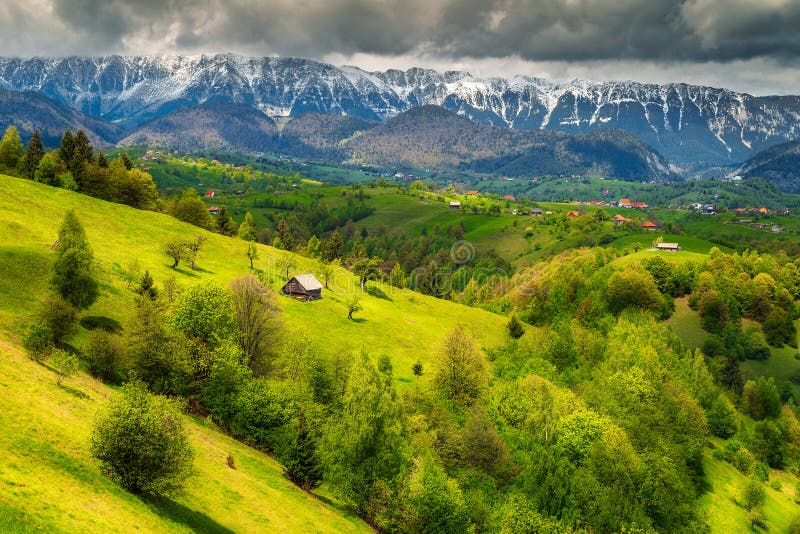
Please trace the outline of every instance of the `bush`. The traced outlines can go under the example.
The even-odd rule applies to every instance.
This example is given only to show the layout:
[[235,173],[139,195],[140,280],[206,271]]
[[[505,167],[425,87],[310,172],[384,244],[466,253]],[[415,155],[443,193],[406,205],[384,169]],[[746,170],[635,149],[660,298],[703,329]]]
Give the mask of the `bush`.
[[169,495],[181,489],[191,472],[193,455],[183,423],[178,401],[150,394],[141,383],[129,383],[122,387],[122,393],[114,396],[94,426],[90,442],[92,456],[100,462],[101,470],[130,492],[157,495]]
[[49,355],[51,349],[53,344],[53,339],[52,332],[47,324],[42,322],[37,322],[29,326],[23,338],[22,343],[30,358],[36,361],[40,361]]
[[765,498],[765,493],[761,483],[754,481],[749,481],[743,490],[742,495],[742,504],[748,511],[752,511],[754,509],[759,508],[763,505]]
[[616,272],[609,277],[606,292],[606,298],[609,310],[616,314],[628,307],[638,307],[659,314],[663,313],[664,302],[651,274],[629,269],[624,271]]
[[709,409],[707,413],[707,421],[712,434],[723,439],[727,439],[734,435],[736,431],[736,420],[734,410],[721,401],[715,401]]
[[77,358],[74,354],[61,349],[56,349],[51,355],[50,364],[57,374],[57,378],[56,382],[59,386],[63,380],[77,373],[79,369],[79,363]]
[[36,315],[38,320],[49,327],[52,337],[52,342],[55,346],[59,347],[63,346],[64,342],[75,330],[77,323],[77,311],[71,304],[56,294],[51,293],[42,300]]
[[95,329],[90,333],[89,340],[83,351],[83,357],[87,364],[89,372],[95,377],[108,382],[118,382],[124,374],[124,347],[118,337],[100,329]]

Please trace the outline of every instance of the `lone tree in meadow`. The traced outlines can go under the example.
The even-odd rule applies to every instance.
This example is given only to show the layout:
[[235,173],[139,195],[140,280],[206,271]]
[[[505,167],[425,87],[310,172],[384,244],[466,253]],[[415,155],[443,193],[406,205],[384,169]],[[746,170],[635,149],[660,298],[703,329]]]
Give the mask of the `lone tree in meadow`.
[[115,480],[130,492],[157,495],[168,495],[181,489],[192,470],[193,452],[189,444],[177,400],[151,394],[147,391],[142,383],[129,383],[122,387],[122,393],[114,396],[94,426],[90,441],[91,455],[99,461],[103,473]]
[[517,318],[515,314],[512,314],[506,326],[509,332],[509,336],[513,339],[517,339],[523,336],[525,332],[524,327],[520,321]]
[[94,276],[93,269],[93,255],[84,230],[73,210],[69,210],[65,215],[58,236],[58,243],[56,247],[57,258],[54,264],[51,284],[63,299],[79,310],[85,309],[95,302],[99,295],[98,283]]

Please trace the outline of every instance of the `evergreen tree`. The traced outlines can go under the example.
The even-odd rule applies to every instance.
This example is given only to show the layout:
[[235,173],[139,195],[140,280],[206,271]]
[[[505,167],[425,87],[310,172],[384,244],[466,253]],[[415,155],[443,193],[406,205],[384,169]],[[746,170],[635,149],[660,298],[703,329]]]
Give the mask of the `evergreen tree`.
[[127,170],[131,170],[133,167],[133,163],[126,152],[123,152],[121,156],[120,157],[124,165]]
[[285,220],[286,219],[281,219],[278,223],[276,229],[277,238],[279,239],[282,244],[284,249],[288,250],[292,250],[292,237],[288,225]]
[[75,151],[75,143],[73,135],[70,129],[67,130],[62,137],[61,143],[59,149],[59,156],[61,160],[67,167],[69,170],[73,159]]
[[148,270],[146,270],[142,278],[139,288],[137,289],[137,293],[150,299],[150,300],[154,300],[158,297],[158,292],[154,285],[154,281]]
[[302,408],[299,412],[295,438],[286,452],[286,456],[283,460],[285,476],[301,488],[308,491],[318,487],[322,481],[323,469],[317,458],[316,448],[316,442],[312,435]]
[[[99,151],[98,153],[97,160],[97,165],[102,168],[108,168],[109,166],[108,160],[107,160],[103,151]],[[126,169],[130,171],[130,168]]]
[[93,274],[93,254],[88,242],[83,228],[73,210],[69,210],[65,216],[59,231],[58,244],[56,248],[57,257],[54,264],[53,273],[51,284],[63,298],[79,310],[88,308],[97,298],[99,294],[98,283]]
[[510,319],[506,325],[510,336],[513,339],[517,339],[521,337],[525,332],[524,328],[521,322],[517,319],[516,315],[512,314]]
[[75,136],[74,158],[77,158],[85,164],[94,163],[95,160],[94,155],[94,150],[83,130],[78,130]]
[[216,223],[217,231],[221,234],[226,235],[230,235],[230,227],[231,221],[230,217],[227,213],[226,207],[222,206],[219,211],[216,218]]
[[0,142],[0,168],[7,171],[16,169],[18,163],[23,153],[23,146],[17,129],[13,126],[9,126],[6,130]]
[[32,180],[35,178],[35,173],[41,160],[45,154],[44,149],[38,129],[35,129],[29,142],[24,156],[21,161],[22,167],[22,177]]

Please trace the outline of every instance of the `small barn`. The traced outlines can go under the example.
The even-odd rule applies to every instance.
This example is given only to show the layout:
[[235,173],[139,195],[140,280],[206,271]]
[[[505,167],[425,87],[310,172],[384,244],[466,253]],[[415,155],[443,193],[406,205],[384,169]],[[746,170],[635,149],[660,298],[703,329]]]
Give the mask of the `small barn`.
[[308,301],[320,299],[323,286],[313,274],[301,274],[293,277],[282,287],[281,291],[284,295],[293,297],[299,300]]
[[662,242],[657,244],[657,250],[661,251],[665,251],[676,252],[682,250],[678,243],[670,243]]
[[452,209],[460,209],[461,207],[461,202],[459,201],[450,201],[449,203],[449,207]]

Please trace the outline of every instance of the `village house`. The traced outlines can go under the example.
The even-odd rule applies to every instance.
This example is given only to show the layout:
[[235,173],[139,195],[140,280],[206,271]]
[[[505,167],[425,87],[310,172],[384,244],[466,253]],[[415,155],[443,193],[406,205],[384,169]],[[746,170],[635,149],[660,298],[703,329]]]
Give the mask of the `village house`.
[[536,216],[542,216],[543,214],[543,210],[540,208],[531,208],[530,213],[531,215]]
[[647,230],[654,231],[657,229],[657,225],[651,221],[647,221],[642,224],[642,228]]
[[470,190],[466,192],[467,197],[468,196],[476,196],[480,193],[476,190]]
[[449,203],[449,207],[452,209],[460,209],[461,207],[461,202],[459,201],[450,201]]
[[320,299],[323,286],[313,274],[301,274],[293,277],[282,287],[281,292],[283,295],[290,296],[302,301],[310,301]]
[[625,217],[619,214],[616,214],[613,219],[613,223],[616,225],[621,225],[631,221],[631,219]]
[[514,195],[504,195],[504,200],[513,201],[515,201],[515,199]]
[[570,211],[567,213],[567,217],[572,219],[577,217],[581,215],[580,214],[578,211]]
[[656,248],[660,251],[665,251],[676,252],[681,250],[681,247],[676,243],[670,243],[662,242],[657,244]]
[[212,190],[208,190],[205,194],[205,195],[207,198],[211,198],[215,196],[215,192]]
[[619,207],[628,208],[632,208],[633,206],[631,202],[628,198],[621,198],[619,201]]
[[217,206],[212,206],[208,208],[208,212],[212,215],[217,216],[220,210],[221,209]]

